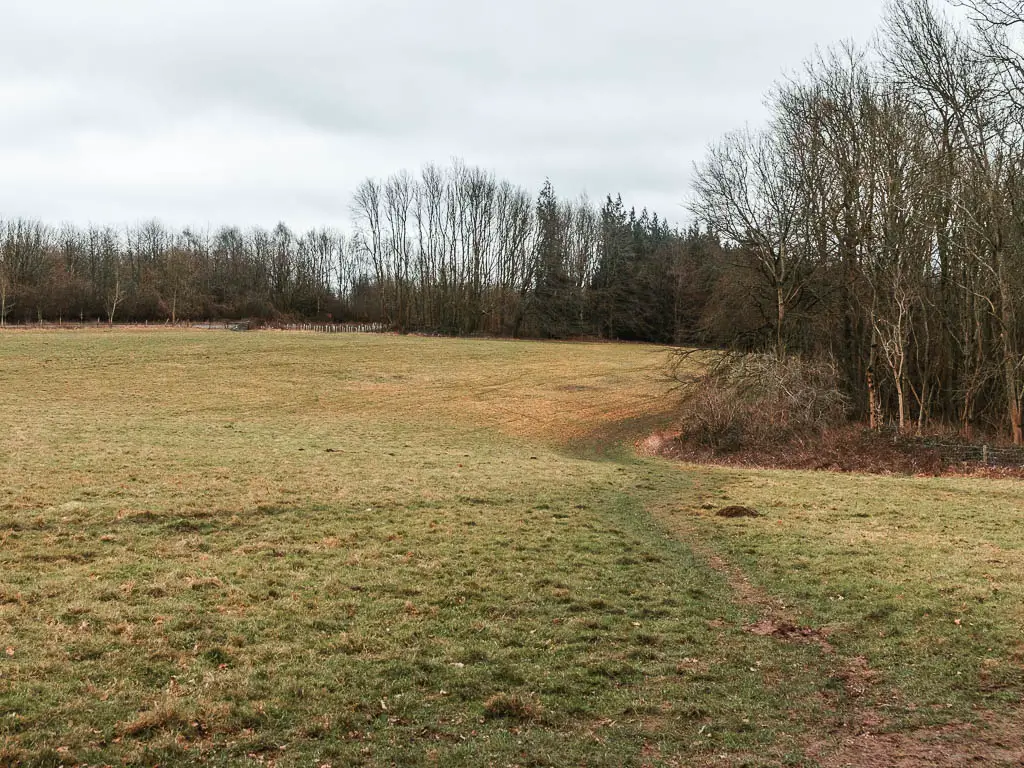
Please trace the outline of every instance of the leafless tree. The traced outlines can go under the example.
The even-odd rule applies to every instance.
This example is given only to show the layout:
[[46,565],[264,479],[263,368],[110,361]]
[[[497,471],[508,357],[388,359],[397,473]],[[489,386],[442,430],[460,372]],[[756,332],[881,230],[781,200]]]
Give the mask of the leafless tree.
[[804,290],[810,266],[797,240],[799,221],[799,190],[793,179],[792,157],[786,153],[780,136],[773,131],[753,132],[748,130],[730,134],[709,150],[707,158],[696,168],[692,212],[711,229],[728,239],[753,257],[753,266],[763,278],[774,299],[774,316],[771,320],[775,354],[780,360],[786,356],[788,334],[787,315]]

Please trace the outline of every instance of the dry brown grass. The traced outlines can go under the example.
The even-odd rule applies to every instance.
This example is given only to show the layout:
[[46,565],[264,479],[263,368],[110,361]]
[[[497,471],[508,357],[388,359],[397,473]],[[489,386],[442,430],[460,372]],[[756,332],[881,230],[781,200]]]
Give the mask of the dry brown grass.
[[[0,428],[4,434],[0,466],[0,509],[56,509],[71,514],[102,505],[123,515],[152,514],[161,509],[239,512],[265,504],[331,501],[379,490],[375,465],[408,450],[409,432],[442,434],[459,440],[497,432],[513,440],[565,444],[615,422],[666,411],[659,373],[664,354],[656,348],[620,345],[548,344],[363,335],[321,336],[278,332],[244,333],[114,330],[99,332],[12,333],[3,337],[0,364]],[[457,440],[441,439],[424,455],[395,463],[394,487],[430,485],[438,456],[458,457]],[[349,471],[336,473],[340,461]]]
[[[0,765],[481,765],[808,765],[858,754],[850,746],[868,726],[909,755],[929,734],[964,733],[957,754],[1002,759],[977,730],[1008,733],[1024,690],[1024,503],[1018,482],[952,478],[905,478],[682,465],[616,445],[664,423],[672,404],[660,380],[664,350],[632,345],[548,344],[378,336],[116,330],[0,333]],[[730,505],[752,506],[761,517],[721,519],[713,511]]]

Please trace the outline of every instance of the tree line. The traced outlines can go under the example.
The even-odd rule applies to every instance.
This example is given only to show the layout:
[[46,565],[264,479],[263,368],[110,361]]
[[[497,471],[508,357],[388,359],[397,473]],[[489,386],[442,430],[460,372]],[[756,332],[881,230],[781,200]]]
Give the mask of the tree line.
[[696,170],[691,208],[698,220],[723,239],[730,279],[716,283],[714,300],[735,308],[718,334],[744,349],[770,351],[779,361],[794,353],[831,363],[856,415],[876,425],[886,421],[906,430],[933,424],[956,425],[966,434],[980,427],[1024,441],[1021,411],[1024,382],[1024,62],[1020,43],[1024,24],[1024,1],[984,0],[960,3],[962,23],[924,0],[891,1],[878,42],[863,50],[847,44],[818,54],[799,75],[780,83],[767,98],[771,119],[764,129],[736,131],[713,144]]
[[536,195],[483,169],[457,161],[446,167],[427,165],[417,176],[403,171],[383,180],[366,179],[351,198],[351,230],[316,229],[297,234],[283,224],[271,229],[170,230],[155,220],[127,228],[59,226],[21,219],[0,222],[0,323],[82,320],[170,322],[238,318],[333,320],[382,323],[399,331],[560,338],[585,336],[666,342],[697,338],[701,315],[691,293],[705,254],[718,248],[717,242],[697,230],[681,231],[656,215],[627,209],[619,196],[598,207],[586,198],[560,199],[548,181]]
[[[224,228],[213,233],[191,230],[172,231],[155,221],[119,230],[109,227],[50,226],[38,221],[16,219],[0,223],[0,323],[73,320],[139,321],[152,320],[178,321],[246,317],[270,318],[276,315],[317,316],[341,305],[357,312],[360,298],[351,291],[352,262],[342,234],[325,228],[297,235],[281,224],[272,230]],[[338,283],[350,286],[339,293]]]
[[553,338],[586,336],[670,342],[699,332],[689,295],[692,275],[703,252],[718,245],[696,229],[683,232],[655,214],[626,208],[620,196],[608,198],[600,209],[583,196],[575,200],[560,199],[547,181],[534,200],[529,192],[483,170],[456,163],[447,169],[429,165],[417,176],[404,171],[383,180],[367,179],[356,190],[352,208],[355,225],[351,240],[354,252],[360,255],[378,300],[378,316],[400,330],[427,330],[456,334],[482,333]]

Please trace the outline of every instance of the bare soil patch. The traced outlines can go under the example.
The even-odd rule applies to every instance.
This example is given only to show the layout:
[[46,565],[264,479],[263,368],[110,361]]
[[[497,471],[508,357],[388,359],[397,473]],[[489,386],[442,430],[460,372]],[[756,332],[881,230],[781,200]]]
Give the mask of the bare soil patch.
[[1018,719],[997,722],[989,722],[978,725],[960,723],[932,729],[922,729],[905,733],[878,733],[866,732],[841,738],[838,748],[832,743],[815,745],[807,753],[824,768],[965,768],[969,766],[1024,766],[1024,722]]
[[698,554],[705,558],[711,568],[724,576],[732,589],[738,602],[744,605],[757,607],[761,615],[757,621],[746,627],[747,631],[754,635],[773,638],[783,642],[794,642],[817,644],[825,654],[833,654],[833,649],[828,640],[829,630],[825,628],[816,628],[799,625],[797,620],[782,602],[750,582],[742,571],[715,554],[703,544],[691,542],[691,545]]
[[730,518],[759,517],[760,513],[751,507],[736,505],[720,508],[715,514],[719,517]]
[[748,631],[755,635],[774,638],[782,641],[793,642],[805,642],[819,645],[825,653],[833,653],[833,647],[827,642],[828,631],[804,626],[799,626],[784,619],[766,617],[747,627]]

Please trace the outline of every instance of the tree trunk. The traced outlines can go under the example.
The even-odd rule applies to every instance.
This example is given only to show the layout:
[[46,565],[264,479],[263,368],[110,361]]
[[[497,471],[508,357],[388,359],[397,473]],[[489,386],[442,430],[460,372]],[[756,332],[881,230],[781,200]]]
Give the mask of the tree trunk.
[[877,430],[879,426],[878,421],[878,406],[874,378],[873,366],[868,368],[867,375],[868,402],[869,408],[869,427],[873,430]]
[[1010,404],[1010,415],[1013,439],[1015,445],[1021,445],[1024,441],[1024,428],[1022,428],[1021,408],[1018,401]]
[[906,427],[906,402],[905,387],[902,374],[895,376],[895,384],[897,392],[898,406],[898,423],[900,432],[903,433]]
[[1012,359],[1008,355],[1004,357],[1004,368],[1008,413],[1013,441],[1015,445],[1024,444],[1024,426],[1022,426],[1022,414],[1019,394],[1017,371]]
[[776,340],[776,356],[779,361],[784,360],[786,351],[785,348],[783,330],[783,325],[785,318],[785,303],[782,286],[777,284],[777,317]]

